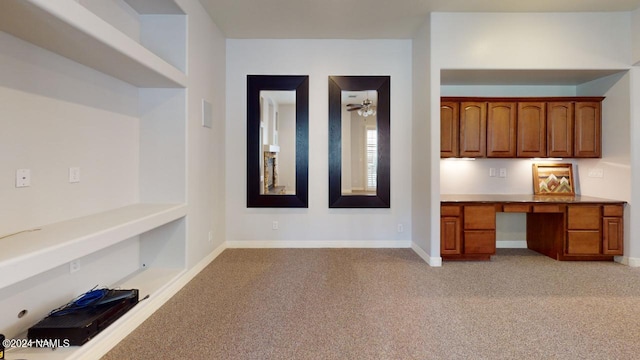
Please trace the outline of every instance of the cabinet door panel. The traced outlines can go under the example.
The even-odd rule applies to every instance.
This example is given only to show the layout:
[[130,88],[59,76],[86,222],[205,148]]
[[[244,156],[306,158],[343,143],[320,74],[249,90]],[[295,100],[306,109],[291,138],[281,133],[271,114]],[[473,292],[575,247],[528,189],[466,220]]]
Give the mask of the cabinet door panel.
[[518,103],[517,118],[517,157],[545,157],[547,153],[546,142],[547,135],[546,130],[546,125],[545,102],[528,102],[526,103]]
[[486,103],[482,102],[462,102],[460,108],[460,151],[459,155],[462,157],[484,157],[486,153]]
[[623,223],[622,218],[614,217],[604,217],[603,220],[603,255],[623,255]]
[[470,231],[464,231],[464,254],[494,254],[496,249],[496,238],[495,231],[491,231],[487,230],[485,231],[474,230]]
[[599,231],[567,231],[567,255],[600,255],[600,246],[601,240]]
[[459,139],[459,103],[455,102],[441,102],[441,131],[440,133],[441,137],[440,141],[441,151],[441,158],[456,157],[459,155],[459,147],[458,143]]
[[461,254],[461,226],[459,217],[441,217],[441,254],[446,255],[456,255]]
[[601,156],[601,121],[600,117],[601,109],[601,104],[598,102],[576,102],[575,107],[575,132],[574,157],[585,157],[596,158]]
[[573,124],[574,120],[573,109],[573,104],[570,102],[549,102],[547,105],[547,156],[552,157],[573,157]]
[[516,156],[516,104],[509,102],[488,102],[487,129],[487,157],[510,157],[512,158]]

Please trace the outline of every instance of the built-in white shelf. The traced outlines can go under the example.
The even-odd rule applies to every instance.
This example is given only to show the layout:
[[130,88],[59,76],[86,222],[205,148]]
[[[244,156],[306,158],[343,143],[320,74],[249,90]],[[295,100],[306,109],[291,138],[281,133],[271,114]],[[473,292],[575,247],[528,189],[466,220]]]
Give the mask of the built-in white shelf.
[[54,268],[84,256],[98,251],[186,216],[187,208],[185,204],[136,204],[112,210],[69,220],[40,227],[33,231],[27,231],[0,239],[0,287],[3,288]]
[[[17,348],[9,349],[6,354],[6,360],[28,359],[33,360],[59,360],[82,359],[93,353],[94,347],[101,347],[101,342],[108,341],[109,337],[113,336],[113,333],[118,331],[119,326],[127,326],[127,322],[135,322],[139,312],[144,312],[149,300],[153,299],[155,295],[160,294],[173,284],[172,283],[187,271],[181,268],[165,268],[159,267],[141,269],[109,287],[111,288],[132,289],[139,289],[139,303],[120,318],[95,337],[85,344],[81,346],[74,346],[67,348],[58,348],[54,350],[47,348]],[[26,339],[27,335],[26,332],[17,336],[17,338]],[[97,349],[102,353],[106,349]]]
[[49,50],[89,67],[139,87],[150,88],[186,88],[187,75],[161,58],[74,0],[1,0],[0,5],[0,30],[6,32],[33,44]]

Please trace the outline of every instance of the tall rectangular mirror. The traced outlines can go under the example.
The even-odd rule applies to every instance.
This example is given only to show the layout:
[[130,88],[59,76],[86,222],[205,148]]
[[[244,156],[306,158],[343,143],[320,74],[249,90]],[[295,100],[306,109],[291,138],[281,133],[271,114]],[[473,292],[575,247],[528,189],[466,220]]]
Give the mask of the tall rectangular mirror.
[[390,138],[390,76],[331,76],[329,80],[329,206],[335,208],[390,208],[390,156],[389,152]]
[[280,75],[247,75],[247,207],[308,207],[308,76]]

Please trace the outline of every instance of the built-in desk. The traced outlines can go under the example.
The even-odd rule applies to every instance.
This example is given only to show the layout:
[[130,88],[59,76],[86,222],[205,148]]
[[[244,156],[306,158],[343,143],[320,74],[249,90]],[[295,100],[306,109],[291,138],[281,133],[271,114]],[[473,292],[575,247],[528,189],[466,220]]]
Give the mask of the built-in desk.
[[444,260],[489,260],[496,250],[496,212],[526,213],[526,232],[528,248],[558,260],[613,260],[613,256],[623,256],[623,210],[626,202],[622,201],[583,196],[498,195],[441,195],[441,255]]

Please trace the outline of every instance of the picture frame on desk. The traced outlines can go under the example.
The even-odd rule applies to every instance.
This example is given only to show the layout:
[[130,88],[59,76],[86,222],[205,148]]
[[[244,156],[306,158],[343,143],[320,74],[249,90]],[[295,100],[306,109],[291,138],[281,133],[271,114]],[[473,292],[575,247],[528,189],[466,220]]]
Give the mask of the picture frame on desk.
[[532,166],[534,195],[556,195],[571,196],[575,195],[575,190],[573,174],[573,166],[571,163],[551,164],[534,164]]

